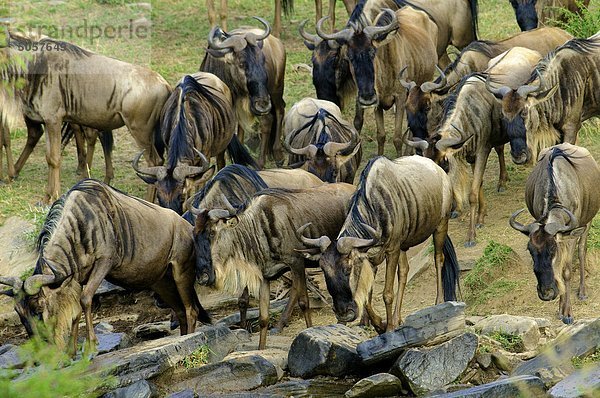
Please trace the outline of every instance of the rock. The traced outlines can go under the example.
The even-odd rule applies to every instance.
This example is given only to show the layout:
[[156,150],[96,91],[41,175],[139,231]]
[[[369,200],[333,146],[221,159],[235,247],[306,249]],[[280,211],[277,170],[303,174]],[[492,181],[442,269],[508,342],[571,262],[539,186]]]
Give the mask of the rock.
[[135,337],[140,339],[147,340],[155,339],[167,336],[171,334],[170,321],[165,321],[161,322],[158,322],[140,325],[134,328],[133,331]]
[[37,254],[33,246],[26,240],[25,236],[36,228],[32,222],[14,216],[7,219],[0,228],[0,275],[19,277],[28,271],[32,270],[36,262]]
[[[267,340],[267,349],[279,349],[288,352],[290,349],[294,337],[283,336],[279,335],[270,335]],[[256,333],[251,336],[249,341],[239,344],[235,349],[235,351],[249,351],[256,350],[258,346],[259,342],[259,334]]]
[[506,314],[500,315],[492,315],[482,320],[475,324],[475,329],[488,336],[500,332],[521,337],[525,349],[518,352],[526,350],[535,350],[538,346],[540,336],[539,325],[534,319],[530,318],[514,316]]
[[491,366],[492,362],[492,357],[490,353],[483,353],[481,354],[477,354],[475,358],[477,362],[481,367],[483,370],[487,369]]
[[259,355],[267,360],[276,366],[283,370],[287,369],[288,352],[280,349],[272,348],[261,350],[236,351],[226,356],[224,360],[234,359],[248,356],[249,355]]
[[109,393],[104,394],[103,398],[153,398],[158,396],[156,389],[152,384],[145,380],[140,380],[126,387],[119,388]]
[[467,326],[473,326],[485,318],[486,317],[480,316],[468,316],[465,318],[465,322]]
[[171,394],[166,397],[169,398],[196,398],[197,396],[192,390],[188,389]]
[[94,328],[95,333],[98,334],[106,334],[111,333],[114,331],[114,327],[110,324],[106,322],[99,322]]
[[12,309],[8,312],[0,314],[0,326],[1,328],[8,327],[12,327],[16,326],[21,325],[21,322],[19,317],[17,313]]
[[546,384],[548,388],[555,384],[570,374],[574,372],[574,368],[571,362],[571,358],[577,356],[584,356],[589,354],[600,348],[600,317],[594,321],[581,327],[574,334],[566,334],[558,338],[545,349],[537,357],[525,362],[513,370],[513,375],[532,375],[540,377]]
[[220,362],[202,366],[201,367],[187,370],[186,375],[189,378],[176,384],[173,389],[182,389],[187,388],[204,394],[216,392],[222,393],[226,393],[252,390],[262,386],[268,386],[276,383],[284,375],[280,368],[278,373],[277,366],[270,362],[260,354],[260,350],[253,353],[249,353],[228,358]]
[[324,326],[319,326],[306,329],[297,335],[290,348],[288,359],[288,365],[290,373],[293,377],[311,378],[317,375],[328,375],[338,377],[354,373],[359,370],[361,362],[356,350],[356,346],[363,341],[359,334],[347,326],[339,324]]
[[113,284],[105,280],[103,280],[100,285],[96,291],[94,295],[97,296],[104,296],[112,294],[114,294],[126,291],[125,289],[119,286]]
[[[269,315],[277,315],[283,312],[287,303],[288,299],[271,302],[269,308]],[[215,324],[224,324],[228,326],[239,325],[240,319],[240,315],[238,311],[230,315],[220,319]],[[251,308],[247,310],[247,321],[250,322],[257,321],[259,316],[259,308]]]
[[[345,379],[318,377],[320,378],[306,380],[300,379],[293,379],[273,385],[265,388],[261,388],[254,391],[262,397],[326,397],[339,397],[344,395],[344,393],[350,389],[355,382]],[[247,398],[248,394],[243,397]]]
[[400,394],[402,389],[402,382],[395,376],[388,373],[379,373],[361,380],[356,383],[350,390],[346,392],[345,397],[350,398],[375,397],[381,397],[396,396]]
[[12,344],[7,344],[0,347],[0,369],[16,368],[20,368],[24,366],[25,361],[20,358],[18,352],[18,347]]
[[512,371],[514,367],[511,363],[509,359],[502,353],[498,351],[496,351],[491,354],[492,363],[493,362],[497,369],[498,369],[502,371],[510,372]]
[[490,383],[458,391],[450,393],[430,396],[430,398],[507,398],[521,397],[536,398],[547,397],[543,381],[537,377],[531,376],[518,376],[500,380]]
[[130,342],[128,336],[124,333],[104,333],[102,334],[97,334],[98,342],[97,351],[98,349],[98,354],[102,354],[117,350],[126,348],[130,346]]
[[465,304],[461,302],[446,302],[441,304],[425,308],[409,315],[401,326],[392,332],[388,332],[361,343],[357,347],[357,352],[365,364],[369,365],[389,360],[395,360],[404,349],[415,346],[429,344],[437,344],[451,339],[463,333],[465,326],[465,318],[464,314]]
[[148,379],[158,375],[174,367],[185,357],[189,355],[203,345],[208,346],[210,353],[209,362],[219,361],[227,354],[232,351],[235,346],[240,343],[240,338],[247,338],[247,334],[232,333],[226,326],[204,326],[197,329],[195,333],[182,336],[171,336],[155,340],[145,341],[133,347],[100,355],[94,358],[91,363],[88,372],[101,377],[111,375],[116,376],[117,387],[123,387],[142,379]]
[[592,397],[600,392],[600,363],[597,363],[581,369],[573,373],[558,383],[549,390],[549,395],[554,398],[572,398],[584,396],[585,397]]
[[463,373],[474,356],[478,345],[478,337],[471,333],[466,333],[432,348],[413,348],[406,351],[394,364],[390,372],[405,381],[415,395],[419,395],[437,390],[453,382]]

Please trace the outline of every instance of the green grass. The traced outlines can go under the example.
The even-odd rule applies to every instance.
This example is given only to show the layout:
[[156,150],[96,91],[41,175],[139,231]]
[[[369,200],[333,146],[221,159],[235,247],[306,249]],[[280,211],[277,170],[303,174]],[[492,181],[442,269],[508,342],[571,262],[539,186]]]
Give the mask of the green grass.
[[600,29],[600,10],[592,7],[589,8],[583,7],[583,1],[575,0],[575,4],[582,9],[581,13],[575,13],[565,9],[560,10],[561,16],[565,18],[567,22],[559,21],[552,21],[551,23],[567,31],[576,37],[585,38],[589,37],[597,33]]
[[211,351],[208,345],[202,345],[190,354],[182,359],[179,363],[180,366],[187,369],[197,368],[208,363]]
[[570,360],[575,368],[580,369],[586,366],[587,365],[600,362],[600,349],[596,349],[593,353],[585,356],[580,356],[574,357]]
[[504,331],[496,331],[490,335],[491,338],[499,342],[502,346],[504,350],[511,352],[522,352],[524,349],[522,338],[519,336],[503,332]]

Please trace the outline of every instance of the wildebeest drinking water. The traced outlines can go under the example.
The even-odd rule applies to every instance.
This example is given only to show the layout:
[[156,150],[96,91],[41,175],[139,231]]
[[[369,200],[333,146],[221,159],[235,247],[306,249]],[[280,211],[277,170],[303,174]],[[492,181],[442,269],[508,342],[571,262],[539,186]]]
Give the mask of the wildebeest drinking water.
[[11,294],[25,298],[15,306],[28,331],[35,331],[35,326],[29,322],[30,318],[37,316],[47,324],[53,324],[53,342],[63,350],[66,346],[70,334],[69,350],[76,350],[78,326],[82,311],[85,315],[88,344],[93,350],[97,341],[92,322],[92,298],[103,279],[129,289],[152,289],[174,310],[178,317],[182,334],[194,332],[197,317],[203,322],[210,322],[210,317],[202,307],[194,290],[194,244],[192,238],[192,226],[174,212],[123,193],[95,180],[83,180],[52,205],[38,239],[38,258],[34,274],[23,282],[19,279],[1,278],[0,283],[13,286]]
[[[9,46],[1,51],[9,55],[19,52],[19,48],[32,48],[24,68],[9,68],[7,78],[12,90],[18,78],[24,78],[23,87],[16,90],[17,94],[15,98],[25,116],[28,132],[27,144],[15,166],[18,172],[42,135],[42,123],[46,131],[46,158],[49,168],[46,198],[51,201],[60,195],[61,133],[62,123],[66,121],[104,131],[116,129],[124,125],[128,127],[137,145],[146,151],[149,165],[158,165],[160,148],[154,147],[154,129],[163,105],[170,93],[170,86],[159,74],[148,69],[94,53],[72,44],[45,38],[37,41],[11,33]],[[49,46],[63,50],[44,51]]]
[[529,237],[528,249],[533,259],[533,268],[537,281],[537,291],[540,299],[548,301],[560,296],[559,315],[564,323],[571,324],[573,320],[570,297],[571,269],[577,242],[578,248],[580,273],[579,298],[583,300],[586,296],[585,280],[586,246],[591,222],[600,208],[600,168],[587,149],[564,143],[547,149],[540,154],[540,158],[527,180],[525,190],[525,197],[527,208],[536,221],[525,226],[515,220],[524,209],[513,214],[510,220],[511,226]]

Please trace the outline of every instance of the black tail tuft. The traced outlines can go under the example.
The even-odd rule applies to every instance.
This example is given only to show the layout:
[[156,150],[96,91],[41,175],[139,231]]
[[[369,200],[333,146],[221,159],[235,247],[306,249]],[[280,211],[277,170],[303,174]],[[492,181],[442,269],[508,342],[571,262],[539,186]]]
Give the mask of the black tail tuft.
[[460,291],[459,284],[459,274],[460,270],[455,250],[452,242],[449,236],[446,236],[443,248],[444,262],[442,269],[442,279],[444,295],[444,301],[457,301],[457,295],[456,293],[457,287]]
[[104,148],[105,152],[110,153],[112,153],[114,146],[114,139],[113,132],[112,130],[108,130],[106,131],[101,131],[99,135],[99,139],[103,148]]
[[[166,147],[165,143],[162,136],[161,132],[160,119],[156,124],[154,128],[154,145],[157,152],[160,158],[160,159],[164,160],[164,155]],[[149,154],[145,155],[149,157]]]
[[71,124],[69,123],[63,123],[61,131],[61,150],[64,150],[74,135],[74,130]]
[[474,41],[478,40],[478,0],[469,0],[469,4],[471,13],[472,20],[471,18],[471,27]]
[[259,169],[257,164],[248,151],[244,146],[239,140],[237,134],[234,134],[232,138],[227,147],[227,150],[232,159],[232,163],[239,164],[245,166],[254,168],[255,170]]
[[204,309],[199,300],[196,294],[193,294],[194,297],[196,302],[195,305],[197,306],[198,314],[198,320],[204,324],[212,324],[212,319],[209,313]]

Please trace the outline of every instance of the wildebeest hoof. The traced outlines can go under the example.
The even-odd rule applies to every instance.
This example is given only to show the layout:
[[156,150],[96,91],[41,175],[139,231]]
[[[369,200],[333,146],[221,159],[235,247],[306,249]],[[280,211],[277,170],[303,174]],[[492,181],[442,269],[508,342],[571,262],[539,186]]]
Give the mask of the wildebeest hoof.
[[469,241],[465,242],[464,247],[469,248],[474,247],[476,245],[476,241],[472,240],[473,241]]
[[482,223],[478,223],[474,226],[478,229],[479,229],[483,228],[484,224]]
[[174,330],[178,328],[179,326],[179,321],[177,320],[172,320],[170,323],[170,330]]
[[578,293],[578,295],[577,295],[579,300],[582,301],[583,301],[587,300],[588,296],[584,293]]
[[451,219],[455,219],[459,217],[459,212],[455,211],[451,211],[450,216]]
[[573,323],[573,318],[572,316],[568,316],[566,317],[562,317],[562,322],[565,324],[569,325]]
[[505,192],[506,190],[506,188],[502,186],[498,186],[500,187],[497,187],[497,192],[500,193]]

